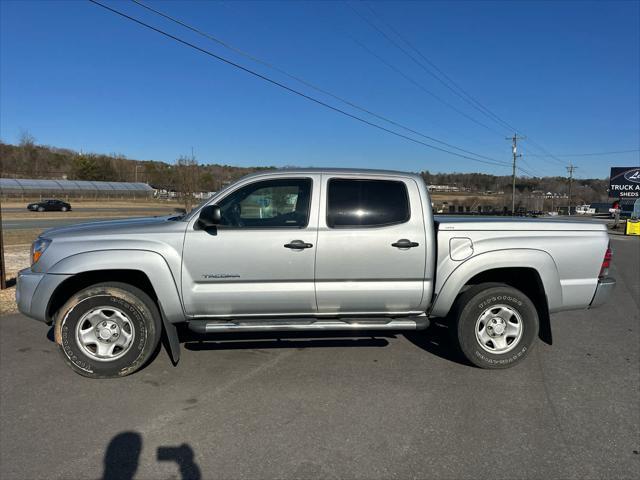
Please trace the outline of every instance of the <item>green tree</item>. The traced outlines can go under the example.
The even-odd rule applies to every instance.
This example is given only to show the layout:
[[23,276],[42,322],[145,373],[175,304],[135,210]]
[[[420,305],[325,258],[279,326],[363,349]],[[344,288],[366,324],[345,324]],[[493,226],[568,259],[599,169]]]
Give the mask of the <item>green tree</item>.
[[93,157],[86,155],[79,155],[74,157],[72,161],[70,178],[72,179],[93,181],[99,179],[100,175],[100,169],[97,163]]

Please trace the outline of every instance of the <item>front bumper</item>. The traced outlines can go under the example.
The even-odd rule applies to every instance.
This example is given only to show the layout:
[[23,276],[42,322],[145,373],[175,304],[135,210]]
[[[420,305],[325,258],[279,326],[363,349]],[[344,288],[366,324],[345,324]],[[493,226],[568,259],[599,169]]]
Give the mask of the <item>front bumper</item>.
[[607,302],[616,284],[616,280],[611,277],[606,277],[599,280],[596,289],[594,296],[588,308],[594,308],[599,306]]
[[38,285],[45,274],[33,273],[29,267],[18,272],[16,283],[16,289],[15,293],[18,310],[25,315],[30,316],[31,306],[32,300]]
[[72,275],[46,274],[34,272],[29,268],[19,271],[18,273],[16,287],[16,301],[19,311],[23,314],[34,319],[47,323],[52,322],[47,313],[49,303],[57,287]]

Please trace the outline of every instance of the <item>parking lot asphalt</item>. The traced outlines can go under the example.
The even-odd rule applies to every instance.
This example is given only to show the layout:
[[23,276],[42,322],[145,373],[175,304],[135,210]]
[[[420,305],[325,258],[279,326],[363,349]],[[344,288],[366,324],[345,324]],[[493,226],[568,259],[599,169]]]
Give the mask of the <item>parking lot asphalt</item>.
[[47,326],[19,315],[0,317],[0,479],[135,478],[139,479],[306,478],[492,478],[637,478],[640,471],[640,238],[612,237],[614,262],[611,273],[619,281],[610,303],[598,309],[563,313],[552,316],[553,345],[540,342],[523,363],[509,370],[485,371],[464,364],[453,355],[444,327],[435,325],[425,332],[408,335],[309,336],[305,335],[259,336],[182,336],[182,359],[175,368],[163,349],[149,366],[130,377],[99,382],[76,375],[63,364]]

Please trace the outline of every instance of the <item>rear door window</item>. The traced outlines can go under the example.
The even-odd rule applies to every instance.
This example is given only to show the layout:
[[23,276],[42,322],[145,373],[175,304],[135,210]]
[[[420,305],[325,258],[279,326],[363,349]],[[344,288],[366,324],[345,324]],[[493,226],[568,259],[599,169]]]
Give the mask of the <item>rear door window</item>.
[[408,221],[410,217],[410,209],[406,185],[402,181],[379,180],[342,179],[329,179],[328,186],[327,225],[331,228],[378,227],[403,223]]

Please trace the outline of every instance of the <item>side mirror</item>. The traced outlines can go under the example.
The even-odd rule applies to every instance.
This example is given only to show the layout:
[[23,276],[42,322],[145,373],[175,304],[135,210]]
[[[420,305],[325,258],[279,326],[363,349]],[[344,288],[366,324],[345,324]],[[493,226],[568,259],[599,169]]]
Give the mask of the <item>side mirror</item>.
[[208,205],[201,209],[198,220],[198,224],[200,228],[204,229],[212,227],[220,224],[221,220],[221,213],[219,205]]

